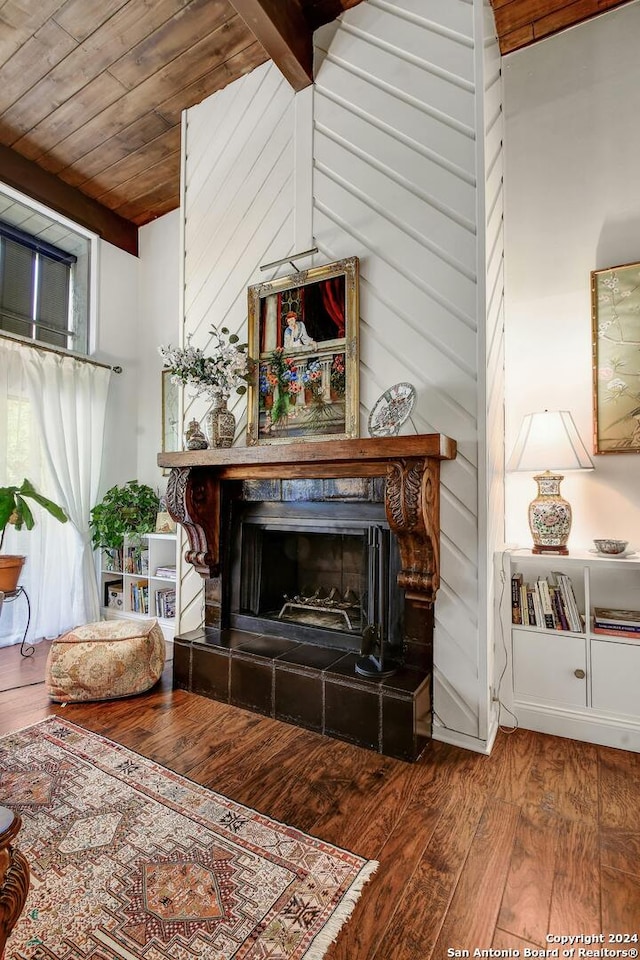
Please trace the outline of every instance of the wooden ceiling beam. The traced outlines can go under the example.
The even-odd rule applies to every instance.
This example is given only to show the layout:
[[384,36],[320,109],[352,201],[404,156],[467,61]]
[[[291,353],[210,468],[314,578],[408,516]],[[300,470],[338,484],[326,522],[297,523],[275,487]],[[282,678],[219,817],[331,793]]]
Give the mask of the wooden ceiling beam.
[[297,92],[313,83],[313,57],[312,30],[305,17],[299,0],[230,0],[231,4],[293,88]]
[[138,256],[138,229],[136,225],[76,189],[4,145],[0,145],[0,181],[10,186],[82,226],[94,232],[107,241],[133,255]]

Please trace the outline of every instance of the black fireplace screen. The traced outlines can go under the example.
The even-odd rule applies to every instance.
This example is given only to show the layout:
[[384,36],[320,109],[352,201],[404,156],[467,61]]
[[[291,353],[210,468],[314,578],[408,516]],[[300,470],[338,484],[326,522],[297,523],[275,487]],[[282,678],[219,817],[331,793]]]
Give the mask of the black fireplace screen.
[[[256,615],[360,634],[366,621],[368,599],[366,574],[367,546],[364,536],[278,530],[261,530],[258,537],[259,546],[253,557],[246,556],[246,607]],[[250,566],[255,564],[257,568],[251,577]]]
[[356,650],[360,649],[362,634],[368,626],[376,626],[385,637],[399,636],[400,603],[395,578],[397,566],[395,541],[385,522],[348,522],[269,519],[257,516],[255,508],[240,524],[232,580],[231,624],[246,629]]

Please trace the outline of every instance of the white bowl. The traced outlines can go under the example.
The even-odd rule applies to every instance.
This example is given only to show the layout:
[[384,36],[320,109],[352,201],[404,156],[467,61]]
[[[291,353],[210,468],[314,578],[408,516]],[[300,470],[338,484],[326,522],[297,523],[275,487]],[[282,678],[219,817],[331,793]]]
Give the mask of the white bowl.
[[606,555],[616,555],[622,553],[624,553],[628,545],[628,541],[624,541],[615,539],[595,539],[593,541],[597,551]]

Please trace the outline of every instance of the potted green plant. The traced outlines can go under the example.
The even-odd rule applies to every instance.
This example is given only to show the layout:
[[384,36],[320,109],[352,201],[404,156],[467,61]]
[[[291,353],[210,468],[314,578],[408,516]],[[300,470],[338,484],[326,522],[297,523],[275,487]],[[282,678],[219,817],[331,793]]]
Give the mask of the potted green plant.
[[[35,526],[35,519],[26,498],[33,500],[63,524],[68,519],[62,508],[36,491],[32,483],[25,478],[20,486],[12,486],[0,487],[0,553],[3,545],[6,528],[10,523],[18,530],[25,528],[30,531]],[[15,590],[25,560],[25,556],[13,555],[0,556],[0,591],[7,593]]]
[[95,549],[103,549],[113,560],[122,549],[125,534],[130,537],[141,536],[154,530],[159,504],[159,497],[148,485],[132,480],[120,486],[113,486],[105,494],[102,500],[91,509],[90,516],[90,524],[92,531],[92,543]]

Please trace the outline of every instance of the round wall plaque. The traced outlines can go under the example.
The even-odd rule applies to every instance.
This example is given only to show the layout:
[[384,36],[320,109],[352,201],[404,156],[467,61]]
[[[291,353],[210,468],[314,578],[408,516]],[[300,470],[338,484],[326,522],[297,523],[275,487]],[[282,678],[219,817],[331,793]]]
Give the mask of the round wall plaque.
[[374,405],[369,416],[368,423],[369,434],[374,437],[380,437],[397,436],[401,427],[410,416],[416,399],[416,391],[412,384],[404,382],[393,385],[381,395]]

